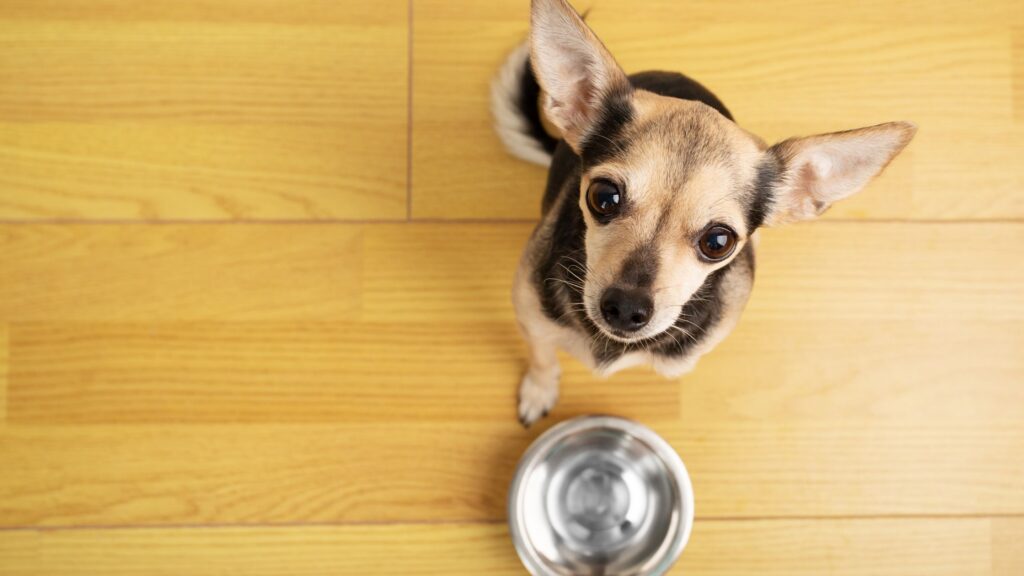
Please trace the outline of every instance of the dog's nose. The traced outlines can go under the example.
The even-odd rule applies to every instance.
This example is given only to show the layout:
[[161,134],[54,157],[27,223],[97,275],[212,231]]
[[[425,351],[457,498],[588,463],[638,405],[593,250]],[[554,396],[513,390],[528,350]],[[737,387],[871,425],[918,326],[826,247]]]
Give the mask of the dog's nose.
[[613,287],[606,290],[601,298],[600,307],[603,318],[612,328],[626,332],[634,332],[645,326],[649,321],[652,313],[653,303],[646,291],[634,289],[627,290]]

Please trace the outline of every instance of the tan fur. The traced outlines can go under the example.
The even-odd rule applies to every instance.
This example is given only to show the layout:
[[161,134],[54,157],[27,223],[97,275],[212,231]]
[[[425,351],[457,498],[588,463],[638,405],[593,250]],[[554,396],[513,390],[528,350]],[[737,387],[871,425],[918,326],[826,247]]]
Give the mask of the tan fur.
[[[917,128],[908,122],[892,123],[844,132],[788,140],[771,147],[704,103],[665,97],[641,90],[622,90],[628,79],[607,50],[565,0],[533,0],[530,56],[542,91],[542,110],[570,147],[580,154],[582,143],[594,135],[604,94],[630,95],[633,117],[616,137],[629,144],[602,164],[588,166],[581,175],[580,190],[564,190],[542,220],[524,253],[515,279],[513,298],[520,327],[529,346],[530,364],[520,386],[519,415],[526,426],[547,413],[557,400],[559,371],[556,349],[565,349],[602,376],[635,365],[648,364],[664,376],[676,377],[692,370],[699,358],[719,344],[735,327],[752,289],[755,230],[747,230],[750,207],[757,193],[766,195],[759,203],[765,226],[815,217],[836,201],[857,192],[906,146]],[[584,239],[587,269],[582,288],[586,318],[610,340],[639,343],[666,335],[693,340],[683,356],[657,355],[647,351],[632,351],[602,364],[593,354],[591,336],[574,318],[563,324],[546,316],[536,289],[537,253],[545,248],[565,202],[578,202],[586,224]],[[637,252],[658,264],[653,286],[643,288],[653,301],[653,312],[647,323],[627,338],[616,336],[603,319],[599,303],[606,290],[620,282],[624,263]],[[713,272],[727,266],[717,287],[717,313],[695,333],[679,314]],[[595,178],[615,182],[626,198],[626,209],[606,223],[596,222],[587,205],[586,191]],[[736,232],[737,243],[731,255],[716,263],[699,256],[698,239],[710,224],[726,225]],[[771,182],[770,190],[756,186],[760,166]]]
[[[655,313],[651,321],[634,339],[651,337],[667,330],[677,319],[680,304],[686,302],[702,284],[709,273],[726,265],[741,252],[747,238],[741,200],[737,195],[754,176],[754,167],[761,153],[761,144],[718,113],[702,103],[669,98],[638,90],[632,95],[635,112],[634,132],[643,131],[645,137],[614,162],[602,164],[583,174],[579,205],[588,223],[586,246],[590,268],[585,291],[585,301],[590,316],[599,327],[606,328],[599,312],[600,295],[616,282],[616,276],[628,256],[643,245],[655,245],[658,251],[659,281],[652,291]],[[630,203],[630,214],[604,226],[597,226],[586,205],[586,188],[597,177],[624,184]],[[716,264],[708,264],[697,257],[695,240],[701,231],[711,222],[730,225],[741,237],[732,257]],[[723,151],[728,151],[721,160],[686,169],[682,158],[666,152],[679,149],[677,138],[682,126],[701,126],[701,136]],[[609,338],[620,339],[608,330]],[[651,126],[660,126],[657,130],[644,129]],[[624,138],[637,135],[627,133]]]

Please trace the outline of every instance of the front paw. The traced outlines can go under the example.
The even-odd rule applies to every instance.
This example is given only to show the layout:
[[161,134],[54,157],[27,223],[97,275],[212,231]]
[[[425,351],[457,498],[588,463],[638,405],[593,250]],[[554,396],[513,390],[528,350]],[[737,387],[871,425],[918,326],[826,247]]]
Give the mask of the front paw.
[[546,416],[558,400],[558,376],[543,379],[537,378],[528,373],[523,379],[519,391],[518,411],[520,423],[525,427],[529,427],[538,420]]

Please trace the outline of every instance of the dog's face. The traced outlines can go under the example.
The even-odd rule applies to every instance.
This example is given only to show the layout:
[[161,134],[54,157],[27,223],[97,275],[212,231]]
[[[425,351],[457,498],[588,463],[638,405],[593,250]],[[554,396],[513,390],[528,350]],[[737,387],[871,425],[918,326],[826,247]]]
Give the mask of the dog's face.
[[614,138],[591,137],[580,146],[584,163],[579,200],[586,223],[586,260],[588,269],[584,284],[584,301],[589,318],[611,338],[628,341],[644,339],[662,333],[677,323],[684,304],[694,297],[711,272],[728,264],[739,253],[752,231],[750,215],[755,197],[752,193],[763,149],[759,142],[712,108],[701,103],[664,97],[636,90],[629,95],[629,119],[615,129]]
[[908,123],[893,123],[841,133],[789,140],[770,147],[709,106],[699,102],[666,97],[634,88],[608,52],[565,0],[533,0],[531,60],[543,92],[543,111],[583,161],[578,202],[586,223],[586,270],[583,278],[585,314],[611,339],[630,342],[651,338],[687,320],[680,316],[687,301],[704,296],[700,290],[711,273],[731,263],[760,225],[814,218],[835,201],[857,192],[908,143],[916,128]]

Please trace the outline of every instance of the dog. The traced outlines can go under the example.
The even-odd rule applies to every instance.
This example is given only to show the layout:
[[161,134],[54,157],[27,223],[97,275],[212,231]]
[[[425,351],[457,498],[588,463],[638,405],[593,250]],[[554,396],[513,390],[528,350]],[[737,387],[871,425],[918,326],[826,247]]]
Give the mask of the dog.
[[547,415],[558,399],[560,370],[556,351],[563,348],[602,376],[643,363],[672,379],[691,371],[699,358],[719,344],[735,327],[752,289],[755,265],[754,252],[758,228],[817,218],[835,202],[858,192],[912,140],[917,127],[909,122],[892,122],[854,130],[789,139],[773,145],[738,126],[724,104],[701,84],[679,73],[655,71],[627,75],[581,17],[565,0],[532,0],[530,38],[509,56],[492,83],[492,109],[498,136],[512,156],[550,167],[540,221],[525,248],[514,280],[513,301],[520,329],[529,349],[529,364],[518,391],[518,416],[524,427]]

